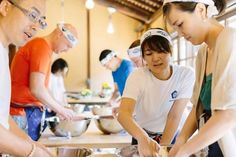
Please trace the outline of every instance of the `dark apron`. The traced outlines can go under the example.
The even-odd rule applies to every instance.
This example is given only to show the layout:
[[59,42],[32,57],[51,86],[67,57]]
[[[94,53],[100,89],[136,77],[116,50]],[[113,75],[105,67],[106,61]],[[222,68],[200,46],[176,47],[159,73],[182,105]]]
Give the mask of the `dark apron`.
[[38,106],[34,104],[19,104],[11,103],[11,106],[15,108],[24,108],[24,110],[26,114],[28,129],[28,134],[31,138],[32,140],[37,141],[40,137],[42,133],[46,128],[47,126],[45,122],[45,118],[48,118],[56,115],[56,113],[52,111],[53,112],[49,112],[42,106]]
[[48,112],[47,110],[43,111],[38,107],[26,107],[25,109],[26,115],[28,126],[28,134],[31,138],[32,140],[37,141],[40,137],[42,133],[45,129],[47,126],[47,124],[45,122],[45,118],[48,118],[56,115],[56,113],[54,112]]
[[[216,142],[208,146],[208,157],[224,157],[222,152],[219,146],[218,142]],[[202,127],[199,125],[201,125],[200,123],[201,119],[204,120],[204,124],[205,123],[210,119],[211,115],[212,115],[210,110],[204,110],[202,115],[201,115],[199,120],[198,121],[198,128]]]

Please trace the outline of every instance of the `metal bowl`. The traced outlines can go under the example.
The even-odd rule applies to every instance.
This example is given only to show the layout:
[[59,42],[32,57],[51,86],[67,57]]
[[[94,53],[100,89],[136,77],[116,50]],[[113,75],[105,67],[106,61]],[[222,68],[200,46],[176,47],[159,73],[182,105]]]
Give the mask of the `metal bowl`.
[[81,113],[83,113],[85,109],[86,105],[84,104],[71,104],[72,108],[72,110],[78,114]]
[[114,117],[113,119],[107,118],[98,118],[100,119],[95,119],[95,123],[99,130],[103,132],[105,134],[111,134],[111,133],[113,134],[118,133],[122,130],[123,130],[122,126],[119,123]]
[[91,120],[90,119],[74,121],[63,121],[65,120],[60,121],[58,117],[57,117],[46,118],[46,122],[50,129],[56,136],[71,137],[79,136],[85,132],[87,130]]
[[112,115],[112,107],[104,106],[94,106],[92,109],[92,113],[95,115],[104,116],[108,115]]
[[92,154],[92,150],[90,149],[85,148],[69,147],[59,147],[55,148],[49,148],[49,150],[53,156],[54,157],[87,157],[91,155]]
[[[117,120],[117,119],[111,116],[112,117],[106,117],[104,116],[112,115],[112,108],[110,107],[96,107],[92,108],[92,111],[94,115],[102,116],[100,118],[94,119],[95,121],[95,123],[99,130],[103,132],[105,134],[118,133],[123,130],[122,126],[120,124]],[[102,117],[103,116],[105,117]]]
[[84,104],[69,104],[66,106],[65,107],[72,110],[76,113],[79,114],[84,112],[86,105]]
[[50,153],[51,153],[53,157],[120,157],[120,156],[114,153],[101,153],[97,154],[94,150],[86,148],[70,147],[51,147],[49,148],[48,149]]

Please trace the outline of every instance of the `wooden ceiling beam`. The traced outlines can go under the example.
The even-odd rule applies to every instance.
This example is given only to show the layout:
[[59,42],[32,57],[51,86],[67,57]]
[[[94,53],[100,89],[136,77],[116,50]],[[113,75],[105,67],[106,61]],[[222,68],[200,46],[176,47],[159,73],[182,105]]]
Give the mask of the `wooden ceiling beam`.
[[145,9],[140,7],[141,4],[137,4],[131,3],[134,1],[132,0],[112,0],[112,2],[118,3],[122,5],[124,8],[124,6],[129,8],[133,11],[139,13],[149,16],[152,14],[153,14],[153,12],[146,10]]
[[155,10],[156,10],[161,7],[162,3],[160,5],[160,2],[156,1],[155,2],[151,0],[138,0],[140,3],[144,3],[149,7]]
[[116,8],[119,12],[123,14],[133,18],[143,23],[146,23],[150,18],[151,14],[147,14],[149,13],[142,11],[144,10],[140,11],[140,9],[136,9],[138,8],[134,6],[132,7],[124,5],[126,4],[118,3],[117,0],[94,0],[96,3],[107,7],[112,7]]
[[156,10],[156,9],[152,7],[152,6],[148,4],[143,2],[143,0],[139,1],[141,0],[126,0],[128,4],[129,3],[132,5],[137,6],[137,7],[145,10],[151,13],[152,15]]
[[150,18],[150,19],[145,22],[148,24],[149,24],[156,20],[156,19],[162,15],[162,8],[159,8]]
[[149,0],[147,1],[151,1],[155,3],[161,3],[162,4],[164,0]]

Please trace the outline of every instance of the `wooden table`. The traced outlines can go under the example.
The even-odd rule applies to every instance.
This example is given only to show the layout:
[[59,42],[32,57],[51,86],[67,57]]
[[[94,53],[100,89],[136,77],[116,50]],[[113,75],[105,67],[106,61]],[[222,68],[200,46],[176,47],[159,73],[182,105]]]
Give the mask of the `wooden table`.
[[67,100],[69,104],[78,104],[93,105],[104,105],[111,99],[109,98],[105,98],[95,97],[89,98],[79,99],[68,97]]
[[[124,133],[105,135],[100,131],[97,128],[94,121],[92,120],[88,129],[85,133],[78,137],[72,137],[71,139],[67,139],[54,136],[52,132],[48,129],[45,131],[39,141],[47,147],[51,147],[70,146],[78,147],[95,148],[121,148],[127,146],[129,146],[131,142],[131,137],[128,133]],[[56,139],[51,139],[49,138],[58,138]]]

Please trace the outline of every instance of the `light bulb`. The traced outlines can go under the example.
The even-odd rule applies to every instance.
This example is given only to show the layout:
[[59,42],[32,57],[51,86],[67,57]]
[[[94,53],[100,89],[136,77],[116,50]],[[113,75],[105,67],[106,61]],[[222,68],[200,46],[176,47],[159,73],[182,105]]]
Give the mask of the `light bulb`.
[[108,23],[107,32],[107,33],[112,34],[114,33],[114,29],[113,24],[111,21]]
[[107,9],[110,14],[112,14],[116,12],[116,9],[112,7],[108,7]]
[[94,1],[92,0],[86,0],[86,1],[85,5],[87,9],[93,9],[95,5]]

